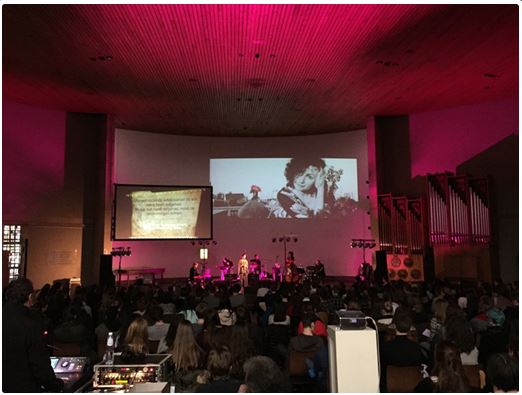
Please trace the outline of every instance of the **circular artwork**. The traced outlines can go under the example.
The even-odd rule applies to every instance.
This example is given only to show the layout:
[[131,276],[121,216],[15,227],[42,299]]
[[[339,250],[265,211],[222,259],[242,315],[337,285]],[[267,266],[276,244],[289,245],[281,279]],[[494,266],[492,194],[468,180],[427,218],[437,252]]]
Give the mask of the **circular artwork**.
[[407,278],[408,276],[408,271],[404,269],[402,269],[398,271],[398,274],[399,278],[403,280]]
[[411,277],[416,280],[417,280],[421,279],[422,275],[421,271],[417,269],[413,269],[411,272]]
[[392,269],[390,269],[388,274],[389,278],[390,279],[394,279],[396,276],[396,271]]
[[391,259],[391,265],[394,267],[399,267],[401,263],[401,262],[400,258],[396,255]]
[[414,262],[412,258],[410,257],[406,257],[403,261],[404,265],[409,268],[411,268],[414,264]]

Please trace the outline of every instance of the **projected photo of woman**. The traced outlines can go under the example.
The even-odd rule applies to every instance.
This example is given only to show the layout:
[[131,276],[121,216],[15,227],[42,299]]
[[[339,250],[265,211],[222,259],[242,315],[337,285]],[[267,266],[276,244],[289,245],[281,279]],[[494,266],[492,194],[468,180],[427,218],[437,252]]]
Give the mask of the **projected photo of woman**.
[[335,180],[331,177],[327,177],[327,171],[325,161],[319,158],[314,159],[304,158],[292,158],[287,164],[284,173],[287,183],[277,194],[277,200],[280,206],[270,214],[275,217],[283,217],[308,218],[316,216],[333,205],[335,201],[333,186]]

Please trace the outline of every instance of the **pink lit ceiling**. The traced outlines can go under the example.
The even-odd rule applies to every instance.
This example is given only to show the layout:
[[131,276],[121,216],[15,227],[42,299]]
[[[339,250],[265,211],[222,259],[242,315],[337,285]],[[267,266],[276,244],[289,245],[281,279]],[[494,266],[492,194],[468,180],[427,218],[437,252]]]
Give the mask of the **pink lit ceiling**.
[[518,96],[518,10],[516,5],[134,5],[3,5],[3,97],[17,102],[66,111],[112,113],[117,127],[175,134],[245,136],[313,134],[352,130],[365,127],[367,117],[374,115],[400,115]]

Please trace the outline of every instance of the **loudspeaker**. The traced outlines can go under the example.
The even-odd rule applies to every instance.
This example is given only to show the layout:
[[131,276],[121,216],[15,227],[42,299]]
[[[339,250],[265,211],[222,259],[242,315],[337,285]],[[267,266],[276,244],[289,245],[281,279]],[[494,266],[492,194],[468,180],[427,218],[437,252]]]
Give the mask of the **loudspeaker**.
[[108,286],[115,286],[115,277],[112,270],[112,255],[101,255],[100,258],[99,282],[102,289]]
[[435,278],[435,265],[434,250],[432,246],[427,246],[424,250],[423,260],[424,266],[424,277],[425,281],[430,282],[432,282]]
[[374,279],[376,283],[381,284],[384,280],[388,281],[388,271],[387,264],[386,251],[384,250],[379,250],[375,252],[376,258],[376,268],[374,274]]

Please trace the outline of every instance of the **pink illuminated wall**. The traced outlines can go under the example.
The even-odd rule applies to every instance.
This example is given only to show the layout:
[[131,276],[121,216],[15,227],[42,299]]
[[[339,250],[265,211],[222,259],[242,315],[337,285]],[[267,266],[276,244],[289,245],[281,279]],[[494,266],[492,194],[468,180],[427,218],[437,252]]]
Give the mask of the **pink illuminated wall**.
[[3,125],[2,196],[3,204],[2,211],[4,224],[22,224],[22,238],[28,241],[27,275],[32,281],[36,288],[60,278],[78,277],[80,273],[80,266],[82,242],[82,219],[78,204],[80,200],[77,193],[66,191],[65,182],[66,166],[66,112],[55,111],[3,101]]
[[511,134],[518,134],[518,102],[514,100],[503,100],[437,111],[414,114],[410,114],[411,177],[432,173],[448,171],[455,172],[458,165],[492,146]]
[[54,193],[62,188],[64,179],[65,127],[66,117],[65,112],[48,110],[24,105],[4,100],[2,125],[3,129],[2,150],[3,157],[2,170],[3,201],[2,212],[4,221],[18,221],[42,215],[40,211],[42,202]]

